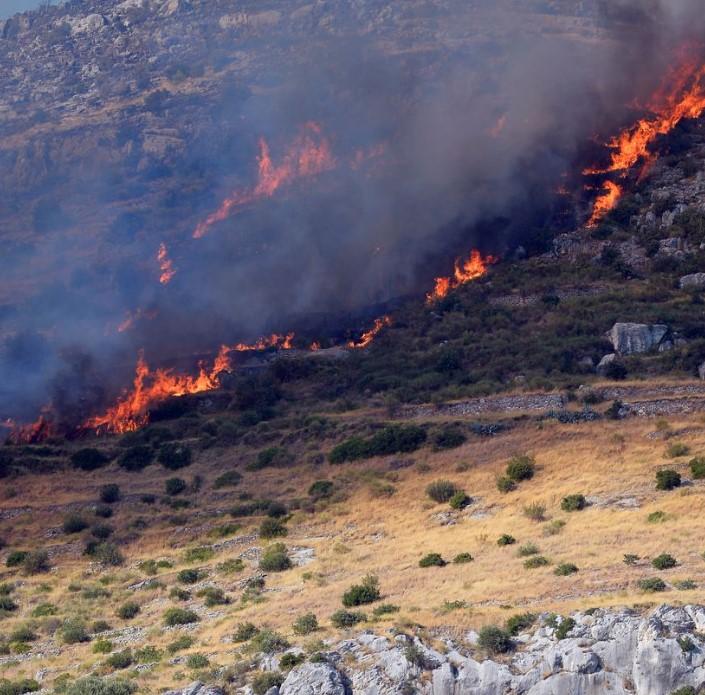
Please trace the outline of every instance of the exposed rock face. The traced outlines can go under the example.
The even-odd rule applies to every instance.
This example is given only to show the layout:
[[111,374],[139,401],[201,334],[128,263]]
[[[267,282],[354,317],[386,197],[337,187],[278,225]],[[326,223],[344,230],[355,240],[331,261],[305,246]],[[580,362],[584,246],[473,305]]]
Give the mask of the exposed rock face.
[[701,288],[705,286],[705,273],[696,273],[681,277],[679,283],[681,289],[692,288]]
[[629,355],[649,352],[655,350],[664,351],[674,347],[670,339],[668,325],[653,325],[629,323],[616,323],[606,336],[612,342],[615,352],[621,355]]
[[[461,645],[446,637],[444,653],[429,648],[417,639],[401,635],[386,637],[366,633],[334,645],[326,657],[328,663],[306,663],[292,670],[279,690],[279,695],[399,695],[410,691],[424,695],[615,695],[668,695],[677,688],[690,685],[696,688],[705,682],[705,640],[702,635],[705,624],[705,607],[695,606],[677,607],[661,606],[645,617],[628,610],[598,610],[590,614],[582,613],[573,616],[575,624],[564,639],[557,639],[555,629],[540,620],[532,633],[516,637],[516,649],[507,659],[487,659],[473,645],[477,636],[472,632]],[[203,691],[183,690],[179,695],[206,695]]]
[[184,688],[179,690],[174,690],[164,693],[164,695],[225,695],[224,690],[218,686],[207,686],[199,681],[195,681]]

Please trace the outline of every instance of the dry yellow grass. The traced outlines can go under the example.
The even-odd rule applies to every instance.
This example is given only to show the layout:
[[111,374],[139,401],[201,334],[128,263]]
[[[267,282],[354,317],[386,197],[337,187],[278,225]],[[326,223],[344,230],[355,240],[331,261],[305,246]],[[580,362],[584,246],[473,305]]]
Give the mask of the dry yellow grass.
[[[49,575],[24,579],[17,592],[22,614],[0,621],[3,635],[25,622],[34,605],[48,601],[60,607],[60,617],[82,613],[87,620],[106,618],[115,628],[133,624],[144,629],[135,645],[150,644],[163,649],[176,632],[161,629],[162,612],[174,603],[167,596],[179,569],[187,566],[183,559],[184,548],[216,542],[207,530],[231,519],[215,512],[229,509],[242,489],[262,498],[304,498],[312,481],[325,478],[337,481],[347,496],[311,514],[298,510],[289,522],[288,546],[313,548],[316,556],[310,564],[268,577],[262,603],[240,604],[241,581],[257,569],[252,561],[241,575],[217,573],[215,565],[263,542],[249,540],[226,548],[201,565],[210,569],[209,581],[225,589],[234,602],[206,610],[200,598],[189,603],[204,617],[191,631],[197,642],[188,652],[206,653],[214,664],[232,665],[239,647],[228,639],[239,621],[275,628],[299,643],[336,634],[328,621],[348,586],[368,573],[378,575],[385,602],[401,606],[401,612],[383,621],[465,629],[502,621],[516,612],[554,611],[563,614],[586,607],[654,602],[704,602],[705,484],[698,481],[668,493],[655,490],[655,472],[668,465],[688,476],[687,457],[671,460],[663,458],[668,440],[654,437],[655,420],[636,419],[577,425],[528,422],[494,438],[472,440],[456,450],[435,453],[425,448],[412,456],[417,465],[390,473],[388,459],[338,466],[301,464],[290,470],[271,469],[246,473],[239,488],[214,493],[211,482],[223,471],[238,465],[242,451],[207,452],[181,476],[201,475],[205,481],[194,509],[183,511],[188,523],[176,528],[139,503],[121,502],[112,523],[124,533],[140,515],[149,523],[136,541],[126,546],[128,566],[111,570],[89,567],[79,547],[65,546],[75,538],[46,532],[60,525],[67,503],[93,503],[99,486],[108,480],[119,483],[125,492],[161,492],[164,479],[174,474],[155,465],[136,475],[113,468],[89,474],[57,474],[19,478],[5,484],[0,511],[27,506],[32,510],[2,522],[1,533],[12,547],[56,547],[56,569]],[[53,674],[85,672],[105,661],[87,645],[63,647],[58,654],[2,666],[3,676],[32,675],[41,666]],[[439,478],[449,479],[467,491],[474,503],[456,515],[455,525],[441,525],[436,516],[450,507],[433,503],[424,495],[427,484]],[[513,454],[528,452],[537,459],[537,475],[506,495],[497,491],[496,480]],[[705,427],[700,417],[688,416],[669,419],[674,441],[684,441],[694,455],[705,453]],[[689,578],[703,584],[694,590],[645,596],[635,585],[640,578],[659,575],[669,582]],[[161,571],[157,578],[166,588],[134,592],[127,586],[146,577],[137,567],[140,560],[169,557],[175,568]],[[165,658],[154,671],[140,675],[149,691],[193,675],[182,665],[171,666]],[[309,638],[295,638],[290,627],[296,617],[308,611],[316,613],[324,629]],[[473,554],[473,563],[421,569],[417,562],[427,552],[439,552],[448,562],[461,551]],[[533,541],[552,565],[527,571],[517,553],[518,545]],[[94,586],[104,578],[111,598],[90,600],[68,591],[69,583]],[[596,499],[584,512],[561,512],[562,497],[579,492]],[[129,624],[113,616],[115,607],[130,597],[139,601],[143,611]],[[661,573],[653,569],[648,560],[665,551],[678,559],[678,567]],[[547,522],[530,521],[522,509],[535,501],[545,504]],[[575,562],[580,572],[568,577],[554,576],[553,569],[561,562]],[[518,544],[500,548],[495,541],[504,532],[516,537]],[[378,496],[378,479],[396,488],[392,496]],[[647,516],[658,509],[667,515],[663,523],[648,523]],[[623,563],[625,552],[643,558],[635,568]],[[255,531],[258,520],[245,520],[240,535]],[[444,602],[465,601],[465,608],[444,611]],[[566,525],[552,536],[547,533],[557,519]],[[16,578],[5,570],[3,580]]]

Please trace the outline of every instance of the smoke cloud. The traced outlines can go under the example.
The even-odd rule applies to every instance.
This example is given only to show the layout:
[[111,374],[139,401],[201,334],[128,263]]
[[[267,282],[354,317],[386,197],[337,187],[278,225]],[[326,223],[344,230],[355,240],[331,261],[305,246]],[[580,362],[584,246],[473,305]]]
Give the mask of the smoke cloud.
[[[242,51],[258,65],[250,83],[223,77],[216,92],[195,100],[178,93],[156,95],[141,109],[129,111],[120,126],[85,135],[93,145],[67,159],[56,134],[43,143],[42,165],[13,188],[16,211],[6,209],[2,219],[17,218],[29,231],[8,234],[7,249],[0,261],[0,275],[14,299],[0,304],[0,418],[31,419],[46,402],[79,421],[128,383],[138,349],[155,365],[190,365],[217,346],[338,316],[338,325],[370,314],[378,304],[429,289],[434,275],[449,270],[454,257],[475,246],[499,254],[523,242],[530,225],[549,222],[556,187],[579,171],[595,136],[607,136],[631,119],[635,103],[645,103],[682,52],[700,49],[694,42],[703,29],[702,12],[695,1],[542,2],[497,4],[495,0],[413,3],[385,21],[386,3],[369,0],[370,13],[357,13],[333,2],[336,32],[291,27],[249,40]],[[337,164],[319,174],[291,181],[270,196],[241,207],[194,240],[192,231],[234,191],[251,190],[256,183],[260,137],[266,139],[275,165],[284,159],[288,145],[310,121],[318,124]],[[157,252],[163,242],[176,273],[168,284],[160,284]],[[0,160],[8,183],[17,172],[17,158]],[[154,144],[174,130],[179,146],[159,150]],[[189,61],[216,62],[217,47]],[[540,15],[528,10],[546,5],[552,9]]]

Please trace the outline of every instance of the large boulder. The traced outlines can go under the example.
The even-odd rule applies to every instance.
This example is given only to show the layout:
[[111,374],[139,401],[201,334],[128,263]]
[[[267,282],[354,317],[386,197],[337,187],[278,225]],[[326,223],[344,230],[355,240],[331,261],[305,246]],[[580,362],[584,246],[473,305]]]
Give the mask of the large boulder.
[[305,663],[290,672],[280,688],[280,695],[346,695],[347,692],[341,675],[334,667],[327,663]]
[[662,351],[667,350],[673,347],[668,326],[659,324],[616,323],[607,335],[613,346],[615,352],[621,355],[628,355],[651,352],[655,350]]
[[700,288],[705,287],[705,273],[700,272],[684,276],[680,278],[679,284],[681,289]]

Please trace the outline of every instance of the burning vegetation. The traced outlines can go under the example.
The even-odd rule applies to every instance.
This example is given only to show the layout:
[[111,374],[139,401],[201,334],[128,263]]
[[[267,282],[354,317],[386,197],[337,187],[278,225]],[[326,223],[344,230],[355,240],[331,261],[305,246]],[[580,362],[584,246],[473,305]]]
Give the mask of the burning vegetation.
[[454,272],[453,276],[449,277],[440,277],[436,278],[433,291],[427,294],[426,299],[429,304],[444,298],[453,290],[460,286],[483,277],[487,272],[489,266],[497,262],[497,258],[491,255],[483,256],[479,250],[473,249],[468,258],[464,260],[460,258],[455,261]]

